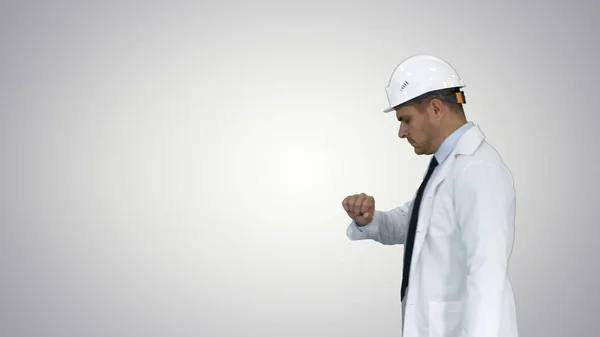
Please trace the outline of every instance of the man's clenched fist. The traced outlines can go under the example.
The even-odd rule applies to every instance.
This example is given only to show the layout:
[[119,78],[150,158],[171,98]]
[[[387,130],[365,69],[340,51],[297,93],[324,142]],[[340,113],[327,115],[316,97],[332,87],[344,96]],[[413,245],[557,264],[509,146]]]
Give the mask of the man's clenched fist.
[[364,226],[370,223],[373,218],[373,214],[375,210],[375,202],[373,197],[369,196],[364,193],[353,195],[348,196],[343,200],[342,204],[349,217],[353,219],[359,226]]

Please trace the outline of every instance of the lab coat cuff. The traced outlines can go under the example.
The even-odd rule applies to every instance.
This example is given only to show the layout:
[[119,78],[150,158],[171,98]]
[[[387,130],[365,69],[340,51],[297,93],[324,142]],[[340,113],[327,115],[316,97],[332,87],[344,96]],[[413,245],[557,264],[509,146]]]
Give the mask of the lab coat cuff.
[[365,229],[369,226],[371,225],[369,224],[368,224],[364,226],[362,226],[362,227],[357,224],[356,221],[352,220],[352,224],[358,231],[363,232],[364,232]]

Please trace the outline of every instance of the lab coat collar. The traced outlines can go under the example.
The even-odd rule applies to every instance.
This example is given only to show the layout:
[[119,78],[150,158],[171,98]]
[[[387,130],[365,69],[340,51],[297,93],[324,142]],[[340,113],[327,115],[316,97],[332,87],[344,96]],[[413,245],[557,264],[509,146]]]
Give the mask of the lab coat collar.
[[478,125],[473,124],[459,138],[454,149],[450,153],[443,163],[438,166],[431,179],[431,183],[427,186],[426,190],[431,190],[435,191],[438,185],[445,179],[454,163],[457,156],[462,155],[472,155],[485,139],[485,136]]
[[467,130],[460,138],[454,151],[453,150],[454,156],[459,155],[472,155],[486,138],[484,134],[481,130],[479,126],[475,124]]
[[469,128],[473,126],[473,122],[468,122],[463,125],[450,134],[440,145],[438,149],[434,155],[438,163],[442,164],[448,156],[449,156],[456,146],[461,137]]

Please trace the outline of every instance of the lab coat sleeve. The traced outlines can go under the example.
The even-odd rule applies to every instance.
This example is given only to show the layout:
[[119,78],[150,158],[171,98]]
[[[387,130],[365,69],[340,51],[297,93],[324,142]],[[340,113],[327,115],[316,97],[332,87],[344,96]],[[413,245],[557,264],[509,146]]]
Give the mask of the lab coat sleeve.
[[480,163],[476,163],[467,167],[456,179],[454,189],[455,210],[466,254],[467,270],[467,292],[464,309],[464,328],[462,337],[500,337],[500,330],[504,305],[503,301],[508,279],[508,265],[513,243],[514,233],[515,199],[514,187],[511,175],[506,168]]
[[365,226],[359,227],[353,220],[349,225],[346,232],[349,239],[354,241],[370,239],[385,245],[405,244],[409,221],[409,210],[413,200],[407,202],[403,205],[387,211],[382,211],[376,210],[373,216],[373,220]]

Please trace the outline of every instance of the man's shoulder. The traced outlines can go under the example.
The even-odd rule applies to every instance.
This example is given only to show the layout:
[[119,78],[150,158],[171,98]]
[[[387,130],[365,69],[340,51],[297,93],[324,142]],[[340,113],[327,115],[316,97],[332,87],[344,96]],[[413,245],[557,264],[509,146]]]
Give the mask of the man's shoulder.
[[512,175],[507,165],[497,149],[484,139],[480,142],[478,147],[471,153],[467,155],[457,155],[454,166],[453,171],[456,174],[460,174],[466,171],[467,168],[474,169],[481,168],[482,170],[495,168],[500,170],[504,174],[511,176],[512,180]]

